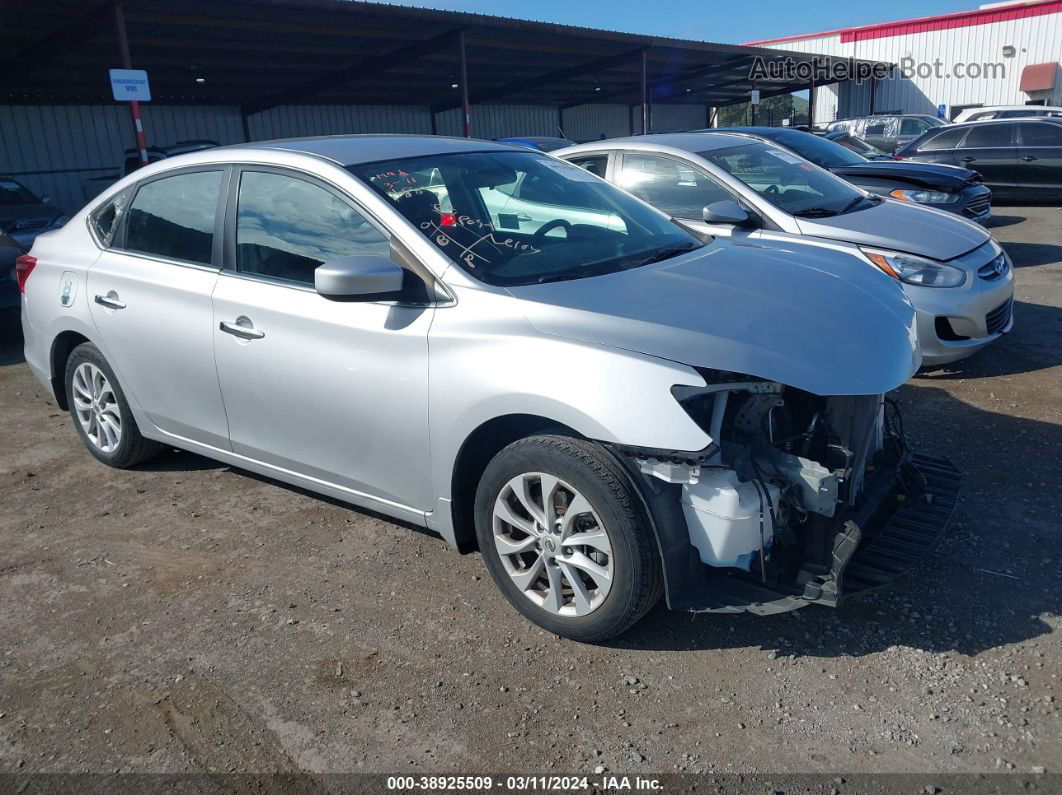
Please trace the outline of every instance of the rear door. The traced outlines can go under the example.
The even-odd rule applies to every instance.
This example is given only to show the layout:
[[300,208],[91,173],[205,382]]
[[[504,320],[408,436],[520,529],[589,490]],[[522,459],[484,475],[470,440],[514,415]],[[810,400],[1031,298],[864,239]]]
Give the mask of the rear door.
[[1016,138],[1016,122],[992,122],[975,123],[971,127],[958,148],[957,164],[978,171],[997,196],[1013,196],[1020,186],[1020,178],[1018,172],[1018,152]]
[[224,449],[228,448],[227,422],[217,378],[213,352],[211,294],[217,280],[221,259],[221,196],[230,171],[221,165],[169,171],[139,183],[112,243],[88,271],[87,285],[92,317],[100,335],[105,355],[131,399],[138,403],[153,424],[170,434]]
[[1031,191],[1039,198],[1056,199],[1062,197],[1062,124],[1046,123],[1021,123],[1017,124],[1020,148],[1018,168],[1021,184]]
[[921,161],[961,166],[959,147],[970,128],[966,127],[950,127],[933,134],[925,140],[917,144],[917,148],[902,152],[905,157],[916,158]]

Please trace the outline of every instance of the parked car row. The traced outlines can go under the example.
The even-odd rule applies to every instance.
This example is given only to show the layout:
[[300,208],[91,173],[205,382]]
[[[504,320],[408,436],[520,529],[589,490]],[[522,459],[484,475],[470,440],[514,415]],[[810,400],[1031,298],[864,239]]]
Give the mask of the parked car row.
[[[863,189],[798,154],[805,141],[771,140],[754,131],[639,136],[544,152],[499,143],[425,136],[339,136],[208,149],[161,160],[122,178],[16,262],[27,364],[65,410],[90,453],[109,466],[131,467],[175,446],[432,529],[458,550],[477,548],[500,591],[528,620],[563,636],[594,642],[622,633],[664,595],[673,610],[770,614],[811,605],[835,606],[855,594],[887,584],[925,557],[956,505],[959,478],[951,463],[910,450],[897,405],[885,397],[923,365],[967,356],[1011,328],[1013,277],[1007,256],[980,226],[959,216]],[[911,187],[903,168],[871,176]],[[817,157],[828,142],[810,136]]]

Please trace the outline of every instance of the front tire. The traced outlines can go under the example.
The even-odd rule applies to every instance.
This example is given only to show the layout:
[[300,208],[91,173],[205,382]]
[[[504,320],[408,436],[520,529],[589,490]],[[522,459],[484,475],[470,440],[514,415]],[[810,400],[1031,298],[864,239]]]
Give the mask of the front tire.
[[116,468],[130,468],[158,455],[165,448],[160,443],[144,438],[139,431],[126,398],[111,368],[97,347],[91,343],[83,343],[72,351],[67,361],[65,372],[65,385],[68,406],[78,433],[90,453],[101,462]]
[[518,440],[500,451],[485,469],[476,493],[475,518],[479,547],[492,578],[511,604],[533,623],[555,634],[583,642],[604,641],[625,631],[655,605],[662,592],[662,573],[649,526],[626,473],[610,455],[592,442],[556,435],[541,435]]

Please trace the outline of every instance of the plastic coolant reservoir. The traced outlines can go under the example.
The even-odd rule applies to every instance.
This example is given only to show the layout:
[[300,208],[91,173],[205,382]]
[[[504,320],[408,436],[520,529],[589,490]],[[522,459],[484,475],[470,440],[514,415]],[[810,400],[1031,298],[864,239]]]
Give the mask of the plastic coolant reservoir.
[[[681,501],[691,541],[698,550],[702,561],[707,565],[750,569],[752,553],[759,551],[761,544],[761,497],[756,485],[751,482],[741,482],[736,472],[730,469],[704,468],[697,484],[687,484],[683,486]],[[762,507],[762,544],[765,549],[769,547],[773,534],[773,524],[770,509],[764,500]],[[777,508],[780,489],[770,484],[765,484],[772,501]]]

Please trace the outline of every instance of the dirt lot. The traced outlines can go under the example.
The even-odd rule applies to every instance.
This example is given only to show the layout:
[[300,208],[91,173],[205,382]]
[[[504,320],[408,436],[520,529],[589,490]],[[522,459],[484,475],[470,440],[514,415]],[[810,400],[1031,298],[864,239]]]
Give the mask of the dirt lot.
[[66,416],[44,398],[8,332],[0,364],[0,771],[220,771],[591,772],[600,765],[612,771],[818,772],[1062,770],[1062,577],[1060,465],[1062,454],[1062,211],[1042,208],[999,208],[994,227],[1017,263],[1017,329],[970,362],[917,378],[901,391],[909,432],[918,447],[951,456],[968,475],[958,518],[932,560],[906,582],[835,611],[813,608],[773,618],[672,615],[661,605],[629,635],[606,647],[580,646],[528,626],[496,593],[477,555],[457,556],[437,537],[176,451],[138,471],[109,471],[85,453]]

